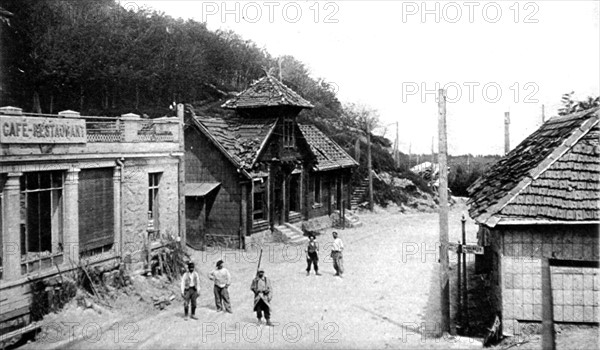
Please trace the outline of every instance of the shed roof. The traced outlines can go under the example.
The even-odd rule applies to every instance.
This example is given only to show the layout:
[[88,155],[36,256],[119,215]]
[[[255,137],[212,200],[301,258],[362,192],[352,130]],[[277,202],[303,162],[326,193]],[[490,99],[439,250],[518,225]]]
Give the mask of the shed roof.
[[219,182],[204,182],[202,183],[186,183],[184,186],[184,190],[185,196],[198,197],[204,197],[222,184]]
[[316,155],[317,163],[315,166],[316,170],[320,171],[357,166],[358,164],[343,148],[313,125],[298,124],[302,132],[312,151]]
[[600,219],[600,131],[598,125],[600,118],[600,107],[564,116],[553,117],[549,120],[493,166],[469,188],[470,196],[468,203],[470,216],[478,222],[492,227],[498,224],[539,223],[597,223]]
[[267,75],[251,85],[248,89],[244,90],[235,97],[225,102],[222,106],[223,108],[232,109],[255,108],[262,107],[285,106],[290,106],[304,108],[313,108],[313,105],[298,94],[270,75]]

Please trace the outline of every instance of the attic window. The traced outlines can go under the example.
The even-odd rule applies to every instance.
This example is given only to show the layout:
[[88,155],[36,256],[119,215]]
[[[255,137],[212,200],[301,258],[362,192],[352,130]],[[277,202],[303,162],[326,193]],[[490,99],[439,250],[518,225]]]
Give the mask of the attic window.
[[284,142],[283,140],[284,148],[294,148],[295,144],[294,123],[295,122],[291,119],[293,118],[286,117],[285,119],[284,117],[283,128],[283,134]]

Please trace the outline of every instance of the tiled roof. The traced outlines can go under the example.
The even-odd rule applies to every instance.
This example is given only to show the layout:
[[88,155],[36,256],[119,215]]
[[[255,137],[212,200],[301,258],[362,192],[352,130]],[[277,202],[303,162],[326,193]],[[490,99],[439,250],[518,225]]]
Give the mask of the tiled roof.
[[477,221],[492,227],[499,223],[538,222],[597,222],[600,218],[600,134],[598,124],[600,117],[600,109],[596,108],[565,116],[555,117],[549,120],[493,166],[469,188],[470,198],[468,203],[470,216]]
[[316,168],[319,171],[356,166],[359,164],[335,142],[319,130],[316,126],[312,125],[298,124],[300,129],[311,148],[311,150],[316,156],[317,161]]
[[208,136],[225,154],[234,164],[236,167],[248,170],[252,167],[261,149],[272,132],[277,122],[277,118],[260,119],[224,118],[194,117],[193,119],[198,128]]
[[227,101],[221,106],[224,108],[232,109],[265,107],[280,106],[292,106],[304,108],[313,108],[313,105],[295,92],[273,77],[268,75],[253,84],[247,89],[240,93],[234,98]]

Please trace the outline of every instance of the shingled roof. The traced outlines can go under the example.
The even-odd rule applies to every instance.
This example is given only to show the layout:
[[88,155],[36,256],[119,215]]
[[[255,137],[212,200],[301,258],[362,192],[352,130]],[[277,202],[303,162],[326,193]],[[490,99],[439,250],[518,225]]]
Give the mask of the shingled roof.
[[316,155],[317,163],[315,166],[316,170],[321,171],[356,166],[359,164],[335,142],[318,129],[316,126],[312,125],[298,124],[306,140],[310,146],[312,152]]
[[272,132],[277,122],[277,118],[259,119],[226,118],[192,117],[194,123],[233,163],[237,167],[241,169],[247,170],[251,169],[267,139]]
[[291,106],[303,108],[313,108],[313,105],[295,92],[273,77],[268,75],[253,84],[247,89],[240,93],[234,98],[227,101],[221,106],[224,108],[233,109],[254,108],[280,106]]
[[589,110],[552,118],[544,124],[492,167],[469,188],[470,196],[468,203],[470,216],[479,223],[492,227],[499,224],[556,223],[585,222],[600,223],[600,130],[599,125],[600,107]]

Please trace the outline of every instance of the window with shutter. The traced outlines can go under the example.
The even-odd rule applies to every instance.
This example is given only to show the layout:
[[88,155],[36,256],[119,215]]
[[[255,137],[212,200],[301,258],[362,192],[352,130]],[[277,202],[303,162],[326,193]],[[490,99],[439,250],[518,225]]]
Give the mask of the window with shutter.
[[82,169],[79,175],[79,247],[80,253],[91,254],[100,253],[111,248],[114,242],[114,213],[113,168],[99,168],[97,169]]

